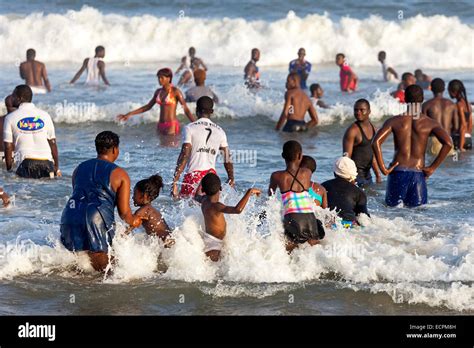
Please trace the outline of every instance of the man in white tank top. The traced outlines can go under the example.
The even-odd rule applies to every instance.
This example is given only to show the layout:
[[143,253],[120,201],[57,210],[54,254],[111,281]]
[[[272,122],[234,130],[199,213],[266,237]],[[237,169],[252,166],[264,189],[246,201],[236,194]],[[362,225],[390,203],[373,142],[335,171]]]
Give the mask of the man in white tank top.
[[100,79],[101,77],[106,86],[111,86],[105,74],[105,63],[103,59],[105,55],[105,48],[102,46],[97,46],[95,49],[95,56],[91,58],[86,58],[84,61],[82,66],[70,82],[72,84],[76,82],[87,68],[87,72],[86,83],[87,85],[98,86],[100,83]]

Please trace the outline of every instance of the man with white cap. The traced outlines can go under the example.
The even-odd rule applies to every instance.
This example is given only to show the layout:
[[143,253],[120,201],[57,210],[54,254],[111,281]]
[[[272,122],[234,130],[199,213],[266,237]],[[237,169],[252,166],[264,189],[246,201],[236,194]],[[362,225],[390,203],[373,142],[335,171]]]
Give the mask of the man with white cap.
[[356,164],[351,158],[345,156],[337,159],[334,166],[334,176],[336,177],[321,184],[327,191],[328,208],[332,210],[334,209],[338,212],[338,216],[342,218],[342,223],[344,227],[349,228],[355,225],[358,225],[357,217],[362,213],[370,216],[367,209],[367,197],[363,190],[356,186],[356,178],[358,174]]

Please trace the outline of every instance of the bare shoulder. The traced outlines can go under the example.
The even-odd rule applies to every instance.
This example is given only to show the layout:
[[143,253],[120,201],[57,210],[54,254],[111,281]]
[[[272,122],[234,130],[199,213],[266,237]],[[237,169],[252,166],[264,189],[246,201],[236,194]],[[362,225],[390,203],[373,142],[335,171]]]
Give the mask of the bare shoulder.
[[111,177],[119,179],[118,178],[126,179],[130,180],[129,179],[128,173],[124,169],[120,167],[116,167],[111,173]]

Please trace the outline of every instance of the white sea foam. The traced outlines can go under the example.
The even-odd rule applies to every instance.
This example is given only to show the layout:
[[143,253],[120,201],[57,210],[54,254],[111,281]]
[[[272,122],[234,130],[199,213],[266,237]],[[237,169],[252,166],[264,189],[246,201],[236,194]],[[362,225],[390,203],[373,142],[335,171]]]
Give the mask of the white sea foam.
[[[203,293],[218,297],[238,297],[245,296],[266,297],[301,286],[304,282],[322,279],[329,274],[336,274],[341,280],[340,285],[357,291],[384,292],[393,298],[394,302],[421,303],[433,306],[441,306],[460,311],[474,311],[474,290],[472,285],[474,278],[473,228],[462,223],[449,234],[432,236],[429,232],[430,227],[418,227],[402,218],[391,220],[375,216],[361,219],[364,227],[348,230],[342,228],[328,229],[322,244],[314,247],[304,245],[289,255],[285,252],[283,230],[280,220],[281,202],[276,198],[267,199],[258,200],[252,199],[242,215],[227,215],[228,230],[220,263],[213,263],[203,254],[203,242],[199,234],[204,225],[199,206],[184,202],[167,217],[176,227],[173,236],[177,243],[171,248],[166,250],[160,241],[140,233],[126,237],[117,236],[111,253],[114,257],[113,273],[104,280],[110,283],[121,283],[158,277],[164,280],[176,280],[190,282],[206,282],[199,286]],[[17,223],[7,225],[3,241],[6,251],[0,261],[0,279],[13,278],[20,275],[37,273],[46,274],[57,271],[63,276],[69,276],[68,270],[75,268],[90,272],[84,262],[66,251],[58,242],[58,225],[40,228]],[[222,201],[231,204],[237,202],[240,195],[224,186]],[[267,220],[262,223],[258,217],[263,208],[267,213]],[[31,234],[21,232],[19,238],[14,237],[14,231],[35,231]],[[22,240],[27,241],[28,247],[19,247]]]
[[308,59],[314,64],[333,61],[336,53],[343,51],[353,65],[379,66],[377,51],[386,50],[390,61],[394,64],[414,66],[422,63],[424,68],[473,68],[474,64],[471,38],[474,34],[472,26],[461,22],[458,17],[448,17],[443,15],[429,16],[420,15],[400,21],[389,21],[373,15],[365,19],[343,18],[337,21],[331,19],[328,14],[310,14],[300,18],[291,10],[285,18],[273,21],[247,20],[240,18],[209,19],[188,17],[180,18],[167,18],[148,15],[127,17],[119,14],[104,14],[94,8],[85,6],[79,11],[70,10],[63,14],[50,14],[34,13],[27,16],[0,15],[0,46],[2,50],[0,62],[17,62],[24,59],[26,48],[35,47],[38,51],[38,59],[46,62],[69,61],[79,62],[92,54],[95,46],[101,44],[107,48],[106,60],[110,62],[122,62],[126,64],[137,62],[178,61],[191,45],[195,46],[200,57],[210,64],[218,64],[230,66],[244,66],[248,61],[250,48],[259,47],[262,53],[260,65],[285,65],[294,58],[298,48],[302,46],[306,48]]

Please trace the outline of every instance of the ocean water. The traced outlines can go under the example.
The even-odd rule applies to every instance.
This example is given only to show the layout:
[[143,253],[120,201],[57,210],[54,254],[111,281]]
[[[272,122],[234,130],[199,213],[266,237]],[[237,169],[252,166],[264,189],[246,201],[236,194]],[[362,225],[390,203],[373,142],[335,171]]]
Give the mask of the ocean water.
[[[169,191],[181,138],[161,138],[156,135],[157,108],[122,125],[115,121],[115,116],[146,103],[157,87],[156,70],[167,65],[174,69],[191,44],[209,67],[208,80],[222,102],[216,108],[215,119],[227,132],[230,148],[235,151],[236,191],[224,186],[222,201],[234,205],[248,187],[256,186],[266,191],[271,172],[285,167],[280,155],[283,142],[293,138],[301,142],[306,153],[315,157],[319,164],[314,179],[320,182],[332,178],[332,163],[341,153],[342,135],[352,120],[352,105],[357,98],[368,98],[372,105],[372,119],[377,126],[397,110],[397,103],[388,94],[397,84],[383,82],[376,53],[385,48],[391,65],[400,73],[420,68],[433,77],[464,80],[470,100],[474,100],[473,53],[473,9],[468,2],[436,2],[429,5],[410,1],[379,4],[371,2],[356,6],[347,1],[326,3],[302,1],[294,3],[238,2],[162,2],[108,1],[80,3],[71,1],[0,3],[0,97],[7,96],[20,81],[17,68],[26,48],[37,48],[37,58],[46,63],[54,93],[34,96],[34,103],[50,112],[55,122],[63,178],[54,180],[21,180],[0,168],[0,185],[14,195],[14,206],[0,210],[0,314],[381,314],[474,314],[473,159],[471,152],[447,159],[428,181],[429,205],[414,209],[384,207],[385,182],[368,190],[371,219],[364,219],[364,229],[328,230],[322,246],[304,246],[289,255],[284,252],[280,202],[275,198],[252,198],[242,215],[228,216],[228,232],[221,262],[215,265],[205,258],[199,232],[204,225],[199,206],[170,200]],[[108,128],[121,136],[121,156],[117,163],[128,171],[133,183],[157,172],[164,176],[165,190],[154,203],[174,229],[175,246],[169,250],[139,230],[131,237],[116,237],[112,253],[117,260],[111,276],[105,278],[91,270],[84,258],[67,252],[59,243],[59,222],[62,210],[71,192],[71,173],[80,162],[95,156],[93,139],[97,133]],[[272,131],[282,109],[287,64],[303,45],[314,68],[308,81],[323,84],[326,102],[334,108],[317,111],[322,125],[306,134],[289,136]],[[90,56],[98,43],[106,46],[107,75],[113,86],[98,90],[68,83],[84,58]],[[338,69],[333,62],[335,53],[343,50],[360,78],[360,91],[344,96],[338,90]],[[261,48],[261,78],[266,88],[255,95],[242,87],[242,71],[253,46]],[[387,162],[393,153],[391,140],[383,146]],[[268,214],[267,222],[259,224],[258,215],[264,208]],[[321,218],[329,218],[335,213],[318,211]],[[221,163],[217,173],[226,176]]]

